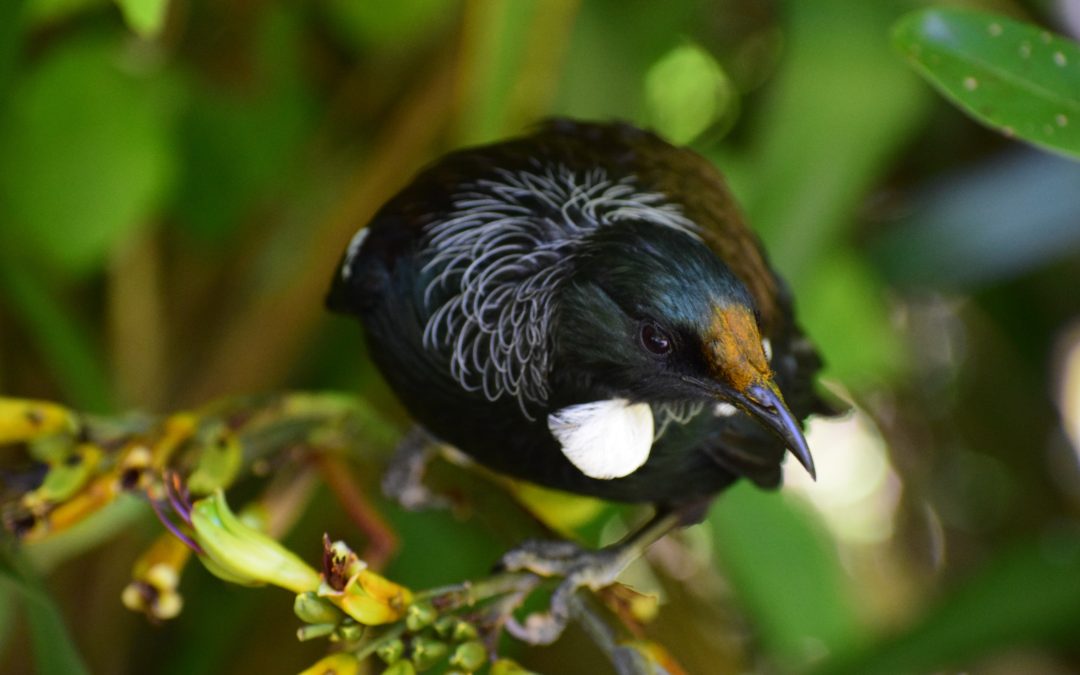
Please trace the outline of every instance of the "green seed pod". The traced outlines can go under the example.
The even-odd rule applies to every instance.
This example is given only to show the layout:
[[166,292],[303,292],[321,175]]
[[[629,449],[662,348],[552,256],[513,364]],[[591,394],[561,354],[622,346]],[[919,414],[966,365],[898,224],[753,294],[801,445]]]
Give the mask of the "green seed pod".
[[476,627],[472,624],[466,621],[458,619],[455,624],[452,633],[452,640],[456,642],[462,642],[476,640],[479,636]]
[[447,615],[438,618],[433,625],[436,634],[443,638],[450,638],[459,620],[455,617]]
[[448,646],[443,642],[434,639],[418,636],[412,640],[411,659],[417,670],[422,671],[432,667],[445,658],[449,650]]
[[334,632],[336,628],[335,624],[324,623],[319,624],[310,624],[303,626],[297,630],[297,639],[302,642],[327,636]]
[[366,626],[350,621],[339,626],[334,637],[341,641],[350,642],[354,642],[360,639],[363,635]]
[[417,602],[410,605],[406,611],[406,615],[405,620],[407,629],[411,632],[419,632],[424,628],[432,624],[438,616],[437,612],[430,604],[422,602]]
[[342,612],[328,600],[319,597],[316,593],[309,591],[297,595],[294,602],[294,612],[299,619],[309,624],[338,624],[344,616]]
[[503,658],[496,661],[492,666],[490,670],[490,675],[535,675],[535,673],[524,668],[521,665],[510,659]]
[[413,664],[409,661],[405,660],[399,660],[385,669],[382,673],[382,675],[416,675],[417,671]]
[[472,640],[463,643],[457,646],[450,658],[451,665],[467,672],[472,672],[478,670],[487,660],[487,652],[485,646],[480,641]]
[[399,661],[403,657],[405,649],[404,643],[399,639],[394,639],[379,646],[376,651],[377,656],[387,664],[393,664]]

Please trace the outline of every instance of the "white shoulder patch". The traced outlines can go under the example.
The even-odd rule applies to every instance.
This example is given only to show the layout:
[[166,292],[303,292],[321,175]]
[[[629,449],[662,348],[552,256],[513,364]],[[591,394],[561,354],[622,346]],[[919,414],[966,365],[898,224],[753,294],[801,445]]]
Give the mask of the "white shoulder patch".
[[606,480],[627,476],[645,464],[649,456],[654,436],[654,421],[650,406],[645,403],[630,404],[626,399],[612,399],[574,405],[558,410],[548,416],[548,428],[559,443],[564,454],[574,466],[591,478]]

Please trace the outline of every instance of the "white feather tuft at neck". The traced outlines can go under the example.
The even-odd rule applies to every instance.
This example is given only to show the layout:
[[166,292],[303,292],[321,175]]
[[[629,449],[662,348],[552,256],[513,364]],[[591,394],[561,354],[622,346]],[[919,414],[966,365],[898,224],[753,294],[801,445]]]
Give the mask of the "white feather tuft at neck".
[[591,478],[606,480],[627,476],[645,464],[649,456],[654,437],[654,421],[650,406],[646,403],[631,403],[625,399],[611,399],[572,405],[548,415],[548,428],[559,443],[564,454],[574,466]]

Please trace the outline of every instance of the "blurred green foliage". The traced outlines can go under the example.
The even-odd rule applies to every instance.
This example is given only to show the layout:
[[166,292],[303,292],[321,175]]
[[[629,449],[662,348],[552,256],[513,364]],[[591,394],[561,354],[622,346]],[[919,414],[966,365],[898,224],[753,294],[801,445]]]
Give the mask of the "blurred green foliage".
[[[1050,400],[1061,377],[1057,360],[1080,313],[1080,168],[973,123],[919,78],[920,73],[978,120],[1074,156],[1080,55],[1065,37],[1042,43],[1043,28],[1077,36],[1062,2],[965,2],[1015,19],[933,10],[905,1],[582,0],[222,3],[196,0],[26,0],[0,3],[0,393],[59,399],[88,410],[177,409],[217,395],[286,387],[360,390],[397,430],[408,424],[367,361],[354,323],[325,317],[320,302],[335,261],[354,231],[423,164],[450,148],[516,134],[547,114],[629,119],[695,148],[722,167],[796,298],[801,320],[825,356],[828,376],[873,421],[889,449],[893,472],[878,496],[894,506],[876,542],[851,542],[825,525],[815,487],[779,497],[742,486],[721,497],[706,522],[679,547],[682,564],[653,564],[648,588],[668,598],[653,629],[692,672],[850,672],[1069,672],[1080,668],[1076,561],[1080,471]],[[58,604],[3,569],[0,671],[74,672],[79,659],[101,672],[294,672],[319,658],[319,646],[294,643],[292,613],[280,596],[230,589],[197,570],[184,580],[185,612],[174,624],[153,628],[125,615],[117,599],[137,551],[154,529],[144,511],[89,524],[78,546],[56,546],[47,583]],[[499,551],[523,536],[484,480],[471,480],[472,515],[410,514],[380,503],[403,542],[390,574],[406,584],[427,585],[485,573]],[[598,657],[572,635],[550,650],[522,651],[521,660],[543,672],[598,672]],[[288,539],[303,554],[324,530],[347,533],[353,527],[322,492]],[[371,493],[388,444],[375,437],[358,442],[358,469]],[[636,514],[597,508],[585,536],[607,538]],[[1040,66],[1017,71],[1023,40],[1036,40]],[[827,447],[814,447],[824,474],[840,475]],[[8,620],[15,595],[27,620]],[[26,635],[53,650],[26,649]],[[859,476],[835,489],[859,490]]]

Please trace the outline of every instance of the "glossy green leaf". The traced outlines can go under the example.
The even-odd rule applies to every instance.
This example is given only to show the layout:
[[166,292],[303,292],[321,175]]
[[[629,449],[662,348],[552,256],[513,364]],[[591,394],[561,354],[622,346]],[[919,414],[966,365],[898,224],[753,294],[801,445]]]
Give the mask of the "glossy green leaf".
[[24,560],[5,547],[0,549],[0,581],[6,581],[21,595],[26,613],[35,660],[37,675],[88,675],[89,671],[71,637],[58,608]]
[[803,508],[779,494],[764,492],[744,482],[723,494],[709,515],[716,553],[724,574],[762,641],[788,671],[821,655],[846,650],[863,639],[863,630],[857,620],[853,600],[846,586],[846,579],[833,543],[817,521]]
[[166,19],[168,7],[168,0],[115,0],[120,8],[129,27],[140,36],[146,38],[151,38],[160,33]]
[[962,9],[934,8],[909,14],[899,21],[893,31],[894,42],[920,73],[948,98],[980,122],[1044,148],[1080,158],[1080,44],[1033,26],[992,14]]
[[100,265],[114,245],[147,221],[169,187],[174,170],[171,131],[171,110],[163,78],[147,79],[125,70],[117,44],[110,40],[82,40],[67,43],[53,51],[15,87],[6,124],[0,132],[0,194],[6,205],[6,216],[0,224],[2,242],[52,269],[84,274]]
[[950,666],[959,667],[967,661],[1017,646],[1051,642],[1076,645],[1080,619],[1080,536],[1056,532],[1002,556],[949,595],[910,629],[859,655],[825,664],[820,673],[832,675],[861,674],[885,675],[939,671]]

